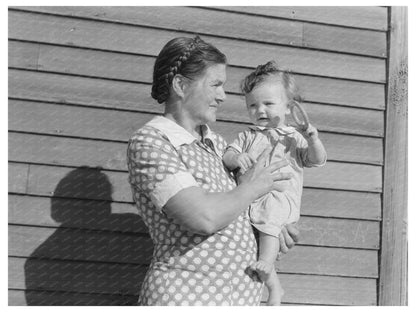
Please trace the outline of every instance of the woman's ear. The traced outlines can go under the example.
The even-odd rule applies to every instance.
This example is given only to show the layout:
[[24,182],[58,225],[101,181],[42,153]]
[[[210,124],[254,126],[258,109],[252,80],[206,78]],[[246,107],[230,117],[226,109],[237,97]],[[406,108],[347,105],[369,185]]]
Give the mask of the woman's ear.
[[174,76],[172,80],[172,88],[175,93],[181,98],[183,98],[185,94],[186,82],[186,78],[179,74],[178,74]]

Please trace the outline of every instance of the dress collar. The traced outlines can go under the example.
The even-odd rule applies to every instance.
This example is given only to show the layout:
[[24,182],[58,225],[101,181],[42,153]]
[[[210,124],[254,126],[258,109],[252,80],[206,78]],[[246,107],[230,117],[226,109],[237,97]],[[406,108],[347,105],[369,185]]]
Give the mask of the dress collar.
[[[175,122],[163,116],[157,116],[147,123],[146,125],[155,128],[164,134],[175,148],[185,144],[190,144],[198,139],[181,126]],[[202,140],[209,139],[215,144],[213,133],[210,128],[206,125],[201,125]]]
[[281,127],[277,128],[268,127],[253,125],[248,127],[256,131],[273,130],[277,131],[280,135],[286,135],[294,133],[296,130],[294,127],[290,126]]

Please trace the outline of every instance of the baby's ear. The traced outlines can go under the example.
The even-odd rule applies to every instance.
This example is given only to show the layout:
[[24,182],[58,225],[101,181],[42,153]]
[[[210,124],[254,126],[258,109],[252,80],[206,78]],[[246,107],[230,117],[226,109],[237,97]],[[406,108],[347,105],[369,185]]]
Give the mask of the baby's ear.
[[286,105],[286,109],[285,113],[286,115],[290,115],[291,113],[291,107],[292,103],[291,105],[292,102],[290,102]]

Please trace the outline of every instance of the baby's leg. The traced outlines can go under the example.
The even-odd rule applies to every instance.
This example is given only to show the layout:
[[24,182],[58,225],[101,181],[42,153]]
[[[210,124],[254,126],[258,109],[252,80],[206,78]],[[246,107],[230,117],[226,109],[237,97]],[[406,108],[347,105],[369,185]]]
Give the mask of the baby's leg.
[[268,305],[280,305],[281,299],[283,295],[283,290],[281,286],[274,266],[280,247],[279,240],[277,237],[273,236],[260,232],[259,235],[259,260],[250,267],[256,271],[259,275],[262,281],[264,281],[269,293]]

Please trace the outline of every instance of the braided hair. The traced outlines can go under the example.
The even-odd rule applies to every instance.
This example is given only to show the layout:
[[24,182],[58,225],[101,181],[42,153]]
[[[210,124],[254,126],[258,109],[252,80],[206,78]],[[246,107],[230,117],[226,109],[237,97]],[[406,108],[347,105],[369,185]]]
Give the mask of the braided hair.
[[151,95],[158,103],[163,103],[167,101],[170,95],[170,88],[174,76],[178,74],[192,80],[202,74],[210,65],[217,64],[226,64],[227,61],[225,55],[214,46],[205,42],[198,36],[192,38],[180,37],[170,40],[163,48],[159,54],[155,62],[153,74],[153,81]]
[[293,76],[290,72],[285,70],[279,69],[277,63],[274,61],[270,61],[265,64],[256,66],[258,67],[242,80],[240,87],[243,94],[247,94],[251,92],[255,87],[267,80],[272,79],[282,84],[286,93],[288,100],[290,101],[294,100],[300,102],[303,100],[300,94],[299,89]]

